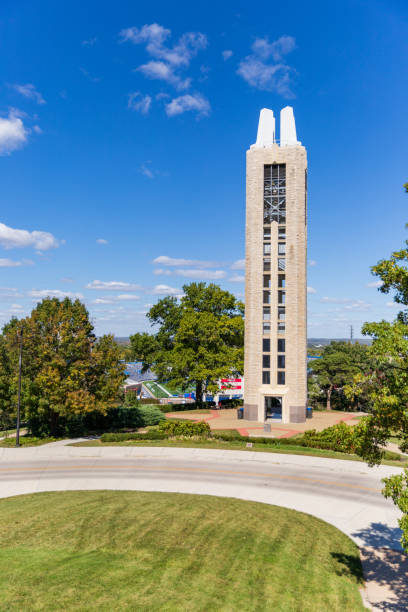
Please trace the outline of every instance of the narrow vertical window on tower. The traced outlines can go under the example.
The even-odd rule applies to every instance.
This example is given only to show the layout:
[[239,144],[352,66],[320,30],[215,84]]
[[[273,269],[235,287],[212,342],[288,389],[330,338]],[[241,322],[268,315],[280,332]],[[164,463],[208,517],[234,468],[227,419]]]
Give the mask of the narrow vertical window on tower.
[[[271,324],[277,325],[277,332],[282,335],[285,331],[285,300],[286,296],[285,288],[286,250],[286,164],[264,165],[264,188],[263,199],[264,203],[263,236],[263,268],[264,272],[263,281],[263,336],[271,334]],[[268,359],[263,355],[263,384],[270,379],[269,372],[264,371],[270,367],[265,365],[272,362],[272,358]],[[276,296],[272,301],[271,292],[276,290],[278,286],[277,303],[278,307],[276,311]],[[275,246],[271,241],[272,236],[277,237],[277,243]],[[274,223],[278,224],[277,230],[271,231]],[[266,304],[271,308],[265,308]],[[277,262],[275,258],[277,254]]]
[[279,224],[285,224],[286,220],[286,164],[264,165],[264,225],[268,225],[275,221]]

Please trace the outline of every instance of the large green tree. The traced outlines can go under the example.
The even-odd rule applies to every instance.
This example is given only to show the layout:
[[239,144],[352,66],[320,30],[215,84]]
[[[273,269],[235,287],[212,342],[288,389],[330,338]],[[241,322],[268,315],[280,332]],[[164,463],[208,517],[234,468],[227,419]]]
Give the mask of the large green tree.
[[14,413],[14,408],[12,400],[12,395],[11,376],[12,368],[9,355],[4,338],[0,335],[0,431],[9,429],[12,425]]
[[[365,324],[362,329],[363,334],[373,338],[370,353],[375,366],[365,375],[355,377],[350,393],[368,393],[372,406],[372,412],[366,421],[364,441],[361,446],[361,454],[371,465],[380,462],[383,447],[391,436],[397,437],[401,451],[408,451],[408,309],[403,308],[393,323],[383,321]],[[394,301],[402,306],[408,307],[408,240],[403,249],[392,253],[390,258],[381,260],[372,269],[372,273],[383,282],[379,289],[383,293],[394,292]],[[405,474],[385,479],[384,495],[391,497],[403,513],[400,525],[403,532],[402,543],[408,554],[408,469]],[[408,183],[403,186],[408,193]]]
[[196,401],[201,402],[204,391],[214,392],[218,390],[217,380],[243,371],[244,305],[235,296],[214,284],[192,283],[183,287],[183,296],[179,299],[172,297],[165,297],[152,307],[147,316],[155,330],[154,334],[140,333],[132,335],[130,339],[134,357],[143,361],[145,369],[152,367],[160,379],[169,381],[184,388],[194,384],[196,389]]
[[18,353],[19,335],[23,334],[22,402],[24,418],[41,430],[55,435],[59,433],[62,421],[79,417],[94,411],[104,413],[113,405],[124,380],[124,366],[120,361],[120,351],[112,336],[106,335],[97,340],[85,306],[78,300],[47,298],[36,306],[30,316],[20,320],[14,318],[4,327],[2,340],[6,348],[10,365],[10,376],[9,389],[15,405],[16,399],[18,368]]
[[321,356],[309,362],[309,367],[312,372],[312,376],[309,382],[309,389],[312,393],[315,400],[318,400],[320,396],[325,397],[327,411],[332,409],[333,394],[339,398],[343,399],[344,407],[351,409],[359,409],[367,404],[361,393],[358,397],[345,397],[343,392],[346,385],[350,383],[355,375],[367,371],[369,365],[367,348],[364,344],[346,342],[340,341],[341,342],[332,341],[329,345],[325,346],[321,353]]

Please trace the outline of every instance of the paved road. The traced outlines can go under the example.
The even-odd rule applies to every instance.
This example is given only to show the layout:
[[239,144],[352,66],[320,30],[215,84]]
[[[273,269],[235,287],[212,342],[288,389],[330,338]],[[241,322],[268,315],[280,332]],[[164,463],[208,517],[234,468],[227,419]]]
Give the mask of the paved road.
[[[400,550],[397,521],[399,514],[392,503],[381,495],[381,478],[399,472],[398,468],[384,466],[369,468],[363,463],[300,456],[232,451],[137,447],[69,447],[59,442],[42,447],[13,449],[0,449],[0,497],[41,491],[77,489],[116,489],[197,493],[233,497],[279,505],[309,513],[334,525],[350,536],[368,556],[366,571],[378,584],[378,576],[385,571],[384,564],[374,571],[372,551],[380,549],[383,553]],[[396,601],[400,596],[397,587],[390,596],[393,603],[392,607],[378,607],[377,610],[405,610]]]

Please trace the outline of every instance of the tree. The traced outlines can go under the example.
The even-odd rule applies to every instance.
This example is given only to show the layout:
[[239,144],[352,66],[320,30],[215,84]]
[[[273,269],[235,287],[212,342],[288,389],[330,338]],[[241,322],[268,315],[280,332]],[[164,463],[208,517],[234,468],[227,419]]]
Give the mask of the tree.
[[152,367],[160,379],[185,388],[194,383],[196,390],[196,401],[201,402],[204,391],[216,392],[218,388],[218,380],[242,372],[243,366],[244,305],[230,293],[213,284],[192,283],[183,287],[183,297],[179,300],[174,297],[165,297],[151,308],[147,316],[151,323],[157,330],[154,334],[140,333],[132,335],[130,339],[134,357],[143,361],[145,370]]
[[92,412],[99,412],[105,414],[108,408],[113,406],[119,390],[124,380],[124,366],[120,361],[119,349],[112,336],[103,336],[97,340],[85,306],[78,300],[47,298],[37,305],[30,316],[20,320],[13,319],[3,328],[3,341],[7,347],[11,365],[10,385],[12,394],[15,398],[17,383],[17,364],[18,354],[16,341],[19,333],[23,332],[23,352],[22,401],[25,419],[38,431],[55,435],[61,432],[62,423]]
[[[369,394],[372,405],[372,412],[367,419],[360,454],[370,465],[379,464],[383,454],[383,448],[390,436],[398,437],[401,451],[408,451],[408,312],[405,308],[398,315],[394,322],[381,321],[376,323],[366,323],[362,329],[363,334],[373,337],[373,341],[369,351],[374,361],[375,367],[364,376],[359,376],[355,378],[351,391],[356,394],[363,392]],[[372,273],[383,282],[379,289],[384,294],[394,290],[394,302],[408,307],[408,240],[404,248],[393,253],[390,258],[381,260],[372,269]],[[403,533],[401,543],[408,554],[408,469],[404,475],[384,479],[385,487],[383,492],[386,497],[391,497],[404,514],[399,523]],[[403,186],[408,194],[408,182]]]
[[0,431],[10,429],[12,424],[12,419],[14,415],[14,408],[12,402],[11,373],[11,365],[9,356],[6,345],[2,336],[0,336]]
[[[345,386],[353,380],[354,375],[365,371],[368,367],[367,354],[367,346],[358,343],[340,342],[332,341],[329,345],[325,346],[320,357],[309,362],[309,367],[313,373],[312,380],[309,384],[315,398],[318,397],[316,386],[317,385],[325,396],[326,400],[326,410],[332,410],[332,396],[335,391],[338,397],[344,397],[343,393]],[[349,406],[355,409],[362,403],[361,395],[358,399],[350,397],[348,400]]]

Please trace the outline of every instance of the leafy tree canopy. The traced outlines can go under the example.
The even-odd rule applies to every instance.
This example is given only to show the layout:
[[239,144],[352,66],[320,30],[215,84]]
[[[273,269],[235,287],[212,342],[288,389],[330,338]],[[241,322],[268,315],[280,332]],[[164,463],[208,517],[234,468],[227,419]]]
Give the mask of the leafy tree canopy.
[[[310,361],[309,367],[313,373],[313,383],[318,386],[326,399],[326,406],[329,411],[332,407],[332,396],[333,392],[342,392],[345,386],[353,380],[354,375],[361,373],[367,370],[369,365],[367,346],[358,343],[340,342],[333,341],[328,345],[324,347],[321,353],[321,357]],[[359,401],[354,401],[354,398],[349,398],[350,403],[350,407],[357,408]]]
[[[373,337],[372,345],[369,350],[374,362],[374,367],[367,375],[355,377],[354,384],[350,386],[350,394],[368,393],[373,407],[372,414],[366,419],[366,430],[360,454],[371,464],[379,463],[382,455],[382,448],[391,436],[396,437],[399,441],[399,448],[408,452],[408,310],[399,312],[397,320],[391,323],[384,320],[376,323],[367,323],[362,327],[363,334]],[[395,252],[387,259],[382,260],[372,268],[372,272],[382,281],[380,291],[384,293],[394,292],[394,301],[408,307],[408,240],[404,249]],[[401,542],[408,553],[408,470],[405,470],[405,475],[395,476],[385,479],[384,495],[391,498],[403,513],[400,523],[403,534]],[[408,182],[403,186],[408,193]]]
[[63,418],[67,419],[95,411],[103,413],[112,405],[124,380],[124,366],[120,361],[119,349],[112,336],[104,336],[97,340],[85,306],[78,300],[47,298],[37,305],[29,317],[19,320],[14,318],[4,327],[2,341],[6,348],[10,365],[9,390],[15,404],[18,370],[18,335],[23,333],[22,404],[26,420],[43,424],[43,430],[54,434],[58,434],[59,420]]
[[160,378],[185,388],[193,383],[196,387],[196,399],[200,402],[204,391],[214,392],[218,389],[217,382],[219,378],[227,377],[243,371],[244,305],[235,296],[214,284],[192,283],[183,287],[183,297],[179,300],[174,297],[165,297],[151,308],[147,316],[156,331],[152,334],[142,333],[135,334],[130,337],[131,345],[134,357],[143,361],[145,370],[151,366]]

